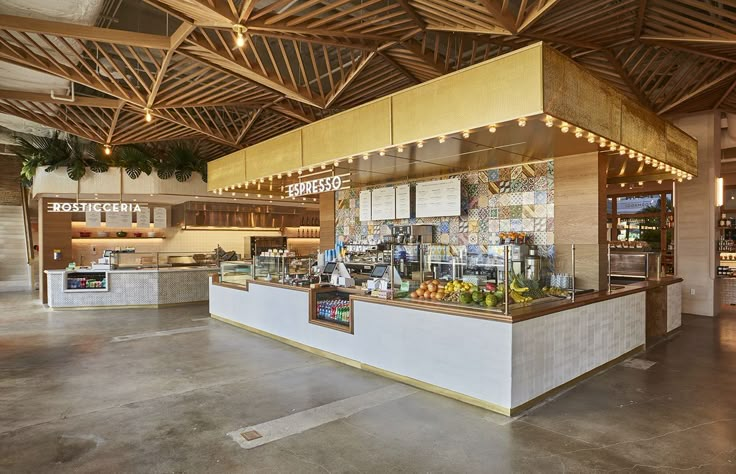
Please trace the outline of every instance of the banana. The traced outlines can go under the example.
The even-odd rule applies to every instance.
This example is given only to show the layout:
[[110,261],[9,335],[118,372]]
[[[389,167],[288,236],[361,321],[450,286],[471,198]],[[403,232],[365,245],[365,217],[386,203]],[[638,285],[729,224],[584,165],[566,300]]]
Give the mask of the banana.
[[518,293],[523,293],[529,290],[529,288],[527,287],[521,287],[517,279],[513,279],[511,283],[510,288],[514,291]]

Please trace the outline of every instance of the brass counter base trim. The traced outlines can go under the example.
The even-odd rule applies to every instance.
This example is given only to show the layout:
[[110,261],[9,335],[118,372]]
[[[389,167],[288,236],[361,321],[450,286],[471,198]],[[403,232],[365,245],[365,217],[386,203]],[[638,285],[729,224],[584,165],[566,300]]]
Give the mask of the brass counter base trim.
[[141,305],[118,305],[102,306],[62,307],[53,307],[49,306],[49,309],[56,311],[85,310],[103,310],[112,309],[116,310],[121,309],[156,309],[174,307],[178,307],[187,305],[208,303],[210,300],[200,300],[196,301],[177,303]]

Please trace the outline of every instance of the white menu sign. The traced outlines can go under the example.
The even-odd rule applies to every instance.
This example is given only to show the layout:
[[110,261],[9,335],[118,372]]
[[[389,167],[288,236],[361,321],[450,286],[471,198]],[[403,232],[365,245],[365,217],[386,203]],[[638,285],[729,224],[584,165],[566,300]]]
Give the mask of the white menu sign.
[[410,185],[401,185],[396,187],[395,194],[395,219],[409,219],[411,216],[410,189]]
[[167,228],[167,212],[166,208],[156,207],[158,208],[154,208],[154,228]]
[[360,221],[371,221],[371,191],[361,191],[359,197],[359,211]]
[[150,208],[146,207],[142,207],[140,211],[137,212],[137,228],[142,229],[149,229],[150,219]]
[[416,217],[431,217],[460,216],[461,212],[461,183],[460,179],[448,179],[443,180],[423,182],[416,184]]
[[106,219],[106,226],[109,228],[132,228],[132,212],[107,212],[105,217]]
[[391,220],[395,219],[395,189],[392,187],[386,187],[373,190],[371,198],[371,220]]
[[90,211],[85,213],[85,227],[90,228],[96,228],[101,227],[101,212]]

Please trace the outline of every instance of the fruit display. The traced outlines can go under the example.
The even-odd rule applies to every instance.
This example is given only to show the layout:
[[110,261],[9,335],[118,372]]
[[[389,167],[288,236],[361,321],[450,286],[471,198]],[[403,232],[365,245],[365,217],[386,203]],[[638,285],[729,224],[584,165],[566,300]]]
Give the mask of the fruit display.
[[551,296],[562,297],[567,297],[568,295],[568,291],[562,288],[556,287],[544,287],[542,290],[544,294]]

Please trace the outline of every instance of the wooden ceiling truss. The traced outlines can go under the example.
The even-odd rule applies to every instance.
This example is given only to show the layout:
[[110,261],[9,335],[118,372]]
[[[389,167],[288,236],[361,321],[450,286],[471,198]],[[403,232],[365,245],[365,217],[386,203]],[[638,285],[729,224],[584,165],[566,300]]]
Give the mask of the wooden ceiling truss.
[[[198,139],[211,157],[259,142],[340,111],[543,40],[655,112],[669,114],[718,109],[736,113],[736,2],[729,0],[297,0],[146,0],[149,4],[171,15],[177,25],[170,36],[114,30],[113,18],[128,0],[107,1],[103,16],[94,27],[0,15],[0,60],[73,80],[85,92],[70,103],[39,94],[0,90],[0,111],[73,133],[98,142],[114,144],[176,139]],[[237,47],[234,24],[245,28],[243,47]],[[142,120],[147,108],[156,119],[150,124]]]

